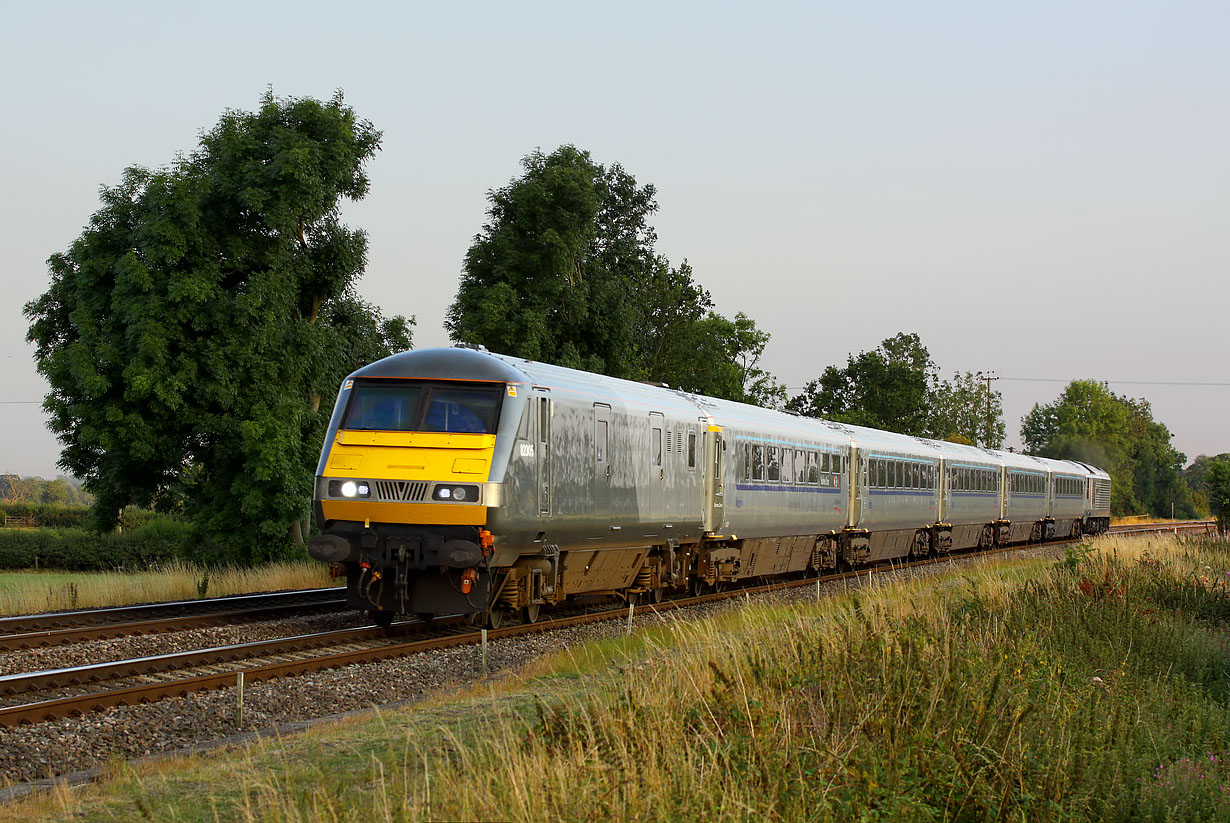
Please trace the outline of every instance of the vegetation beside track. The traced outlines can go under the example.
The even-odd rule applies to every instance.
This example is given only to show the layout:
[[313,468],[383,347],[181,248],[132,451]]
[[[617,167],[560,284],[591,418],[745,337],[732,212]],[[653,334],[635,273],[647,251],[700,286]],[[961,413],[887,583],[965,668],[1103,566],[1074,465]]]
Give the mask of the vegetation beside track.
[[173,560],[142,571],[84,572],[44,571],[0,572],[0,615],[7,616],[52,611],[109,607],[165,601],[323,587],[336,584],[328,576],[328,568],[316,561],[289,561],[249,567],[227,566],[209,567],[177,560]]
[[626,819],[835,819],[1230,820],[1230,679],[1230,595],[1230,545],[1206,540],[1144,537],[1099,539],[1055,561],[999,559],[910,582],[879,585],[815,603],[748,606],[693,623],[670,619],[625,638],[562,651],[514,679],[476,686],[468,698],[343,723],[244,751],[115,770],[115,777],[97,786],[28,803],[20,811],[90,820],[128,815],[181,820]]

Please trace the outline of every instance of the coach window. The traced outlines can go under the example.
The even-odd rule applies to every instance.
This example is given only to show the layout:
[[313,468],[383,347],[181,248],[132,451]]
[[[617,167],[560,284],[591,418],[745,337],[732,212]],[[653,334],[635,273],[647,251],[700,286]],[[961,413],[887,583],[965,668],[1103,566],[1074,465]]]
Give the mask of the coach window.
[[781,482],[789,484],[793,481],[793,450],[784,446],[781,450]]
[[662,428],[657,427],[653,427],[651,434],[651,464],[654,466],[662,466],[663,431]]
[[597,462],[605,462],[607,459],[608,437],[608,422],[605,420],[598,420],[596,426],[596,449],[595,456]]
[[689,432],[687,440],[687,456],[689,468],[695,468],[696,464],[696,432]]
[[921,465],[914,463],[916,464],[910,464],[910,473],[911,487],[914,489],[918,489],[922,487],[920,474],[921,470]]
[[[820,468],[819,461],[820,455],[813,451],[808,453],[807,478],[807,482],[815,484],[820,482]],[[827,459],[827,454],[824,458]]]
[[764,448],[761,444],[756,444],[752,446],[752,480],[763,480],[765,476],[764,456],[763,452]]
[[743,476],[744,480],[751,480],[751,449],[750,444],[743,443],[740,448],[743,464]]
[[807,453],[802,450],[795,450],[795,476],[794,478],[796,483],[802,484],[807,482]]
[[767,480],[771,482],[779,482],[781,475],[780,470],[781,468],[779,460],[779,447],[770,445],[767,449]]

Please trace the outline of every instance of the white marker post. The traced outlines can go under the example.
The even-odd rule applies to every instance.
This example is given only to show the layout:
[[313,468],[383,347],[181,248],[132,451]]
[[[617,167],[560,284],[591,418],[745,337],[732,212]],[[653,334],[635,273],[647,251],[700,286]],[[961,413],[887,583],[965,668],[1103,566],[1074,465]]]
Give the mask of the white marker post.
[[627,634],[631,635],[633,628],[634,603],[631,599],[628,604],[628,611],[626,629]]
[[488,632],[485,628],[481,630],[481,664],[483,677],[486,677],[488,673]]

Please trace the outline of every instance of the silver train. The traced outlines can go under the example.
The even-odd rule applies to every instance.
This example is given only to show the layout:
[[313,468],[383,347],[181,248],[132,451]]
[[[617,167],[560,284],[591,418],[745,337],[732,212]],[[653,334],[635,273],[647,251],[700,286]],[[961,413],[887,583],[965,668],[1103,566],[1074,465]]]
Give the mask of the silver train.
[[851,567],[891,559],[1101,532],[1109,528],[1110,478],[1103,470],[1080,462],[1045,459],[849,426],[505,356],[467,347],[401,352],[360,369],[344,379],[316,472],[314,503],[321,534],[309,543],[309,552],[347,578],[348,602],[387,624],[397,615],[474,614],[497,626],[510,614],[536,621],[541,608],[578,596],[601,595],[658,600],[668,590],[708,591],[747,579]]

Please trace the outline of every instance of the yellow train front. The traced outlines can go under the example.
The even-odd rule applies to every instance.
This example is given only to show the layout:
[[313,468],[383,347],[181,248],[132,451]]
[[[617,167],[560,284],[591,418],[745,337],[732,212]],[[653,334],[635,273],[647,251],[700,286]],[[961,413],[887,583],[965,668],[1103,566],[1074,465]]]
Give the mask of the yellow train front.
[[488,608],[491,578],[487,568],[494,538],[487,529],[489,509],[499,506],[508,448],[497,450],[497,441],[509,442],[511,435],[500,436],[501,420],[509,421],[514,433],[525,403],[515,388],[525,377],[499,360],[463,349],[408,352],[389,357],[354,372],[342,383],[316,472],[314,505],[321,534],[309,541],[308,552],[346,576],[348,605],[371,612],[376,622],[387,625],[398,614],[482,613]]

